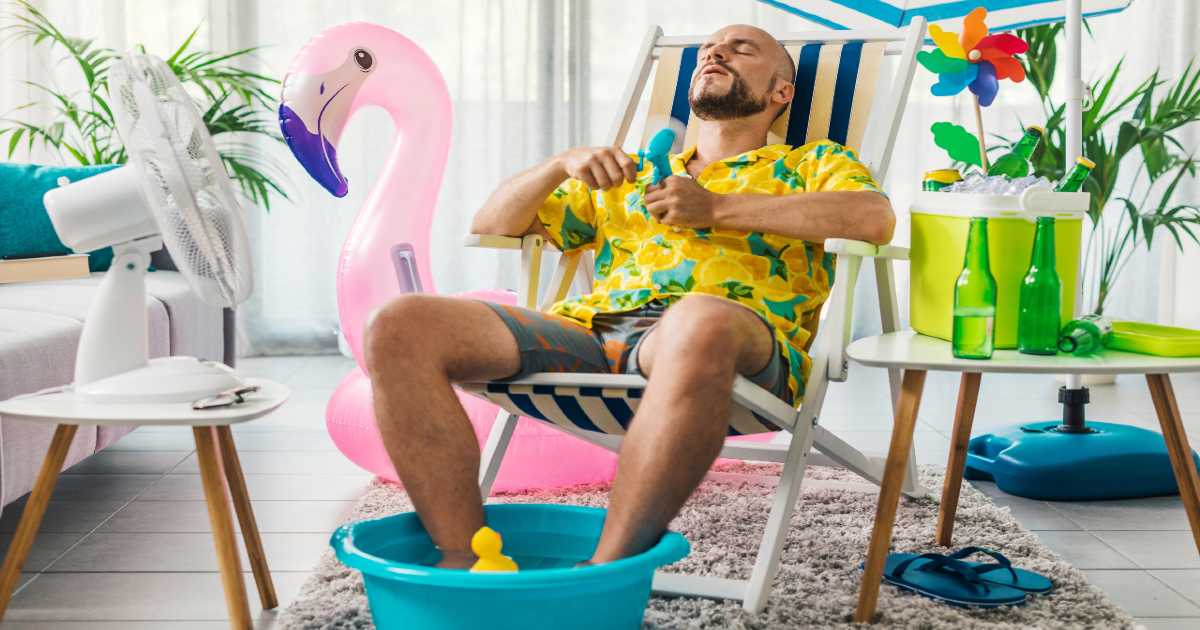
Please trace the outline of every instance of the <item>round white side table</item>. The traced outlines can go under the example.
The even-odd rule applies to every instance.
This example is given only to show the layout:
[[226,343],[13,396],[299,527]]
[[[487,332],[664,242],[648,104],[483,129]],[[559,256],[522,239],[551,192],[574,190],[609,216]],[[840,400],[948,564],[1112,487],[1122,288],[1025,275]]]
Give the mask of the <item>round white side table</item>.
[[867,622],[873,618],[911,445],[926,373],[931,370],[962,372],[936,534],[938,544],[946,546],[950,544],[982,373],[1107,374],[1145,374],[1196,545],[1200,551],[1200,477],[1192,464],[1191,451],[1168,374],[1200,371],[1200,358],[1169,358],[1107,350],[1086,358],[1067,355],[1039,356],[1021,354],[1014,350],[997,350],[989,361],[953,358],[950,342],[906,331],[859,339],[847,347],[849,359],[867,366],[903,369],[903,379],[875,519],[854,621]]
[[0,403],[0,417],[52,424],[57,428],[0,570],[0,621],[4,615],[30,549],[34,541],[65,458],[79,425],[137,426],[148,425],[191,426],[194,435],[201,478],[210,519],[226,601],[232,627],[250,629],[252,625],[228,501],[230,496],[240,525],[263,608],[272,609],[278,604],[232,435],[230,425],[249,421],[275,410],[287,399],[289,392],[284,385],[261,379],[247,379],[247,384],[260,386],[258,391],[245,396],[245,402],[215,409],[193,410],[190,403],[103,404],[82,400],[69,391],[6,400]]

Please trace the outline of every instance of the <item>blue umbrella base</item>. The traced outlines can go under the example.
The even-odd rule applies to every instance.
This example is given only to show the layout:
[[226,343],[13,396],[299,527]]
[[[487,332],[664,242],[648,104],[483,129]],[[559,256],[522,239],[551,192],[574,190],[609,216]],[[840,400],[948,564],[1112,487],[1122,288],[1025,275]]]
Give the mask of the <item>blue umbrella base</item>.
[[[1135,426],[1098,422],[1088,422],[1089,433],[1066,433],[1053,430],[1061,422],[1052,421],[1014,426],[996,433],[982,435],[969,440],[965,479],[994,481],[1000,489],[1009,494],[1036,499],[1066,501],[1133,498],[1178,494],[1178,489],[1163,437],[1160,433]],[[1193,464],[1200,470],[1200,458],[1192,451]]]

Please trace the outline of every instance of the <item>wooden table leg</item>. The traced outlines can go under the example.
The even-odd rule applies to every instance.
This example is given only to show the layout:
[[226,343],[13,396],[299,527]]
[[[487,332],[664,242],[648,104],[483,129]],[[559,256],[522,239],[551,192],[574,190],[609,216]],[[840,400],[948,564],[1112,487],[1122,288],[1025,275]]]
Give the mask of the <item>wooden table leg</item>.
[[936,533],[937,544],[943,546],[951,546],[955,516],[963,478],[968,445],[980,387],[981,373],[964,372],[961,377],[951,439],[951,446],[943,486]]
[[215,428],[221,459],[232,500],[238,519],[263,608],[272,610],[278,606],[277,598],[253,510],[249,499],[245,480],[230,427],[226,425]]
[[859,623],[870,622],[874,616],[884,566],[891,540],[893,527],[903,483],[906,475],[907,460],[911,449],[921,396],[926,374],[924,370],[910,370],[904,372],[894,426],[883,476],[874,524],[863,575],[854,621]]
[[1169,375],[1165,374],[1147,374],[1146,376],[1152,398],[1165,440],[1167,449],[1177,482],[1178,488],[1198,551],[1200,551],[1200,476],[1197,472]]
[[240,565],[236,540],[233,533],[230,513],[213,433],[211,427],[195,426],[193,430],[202,481],[212,529],[231,626],[238,629],[252,629],[247,598]]
[[59,424],[56,429],[36,481],[27,500],[19,523],[8,549],[0,574],[0,620],[4,616],[23,567],[36,536],[63,464],[79,425]]

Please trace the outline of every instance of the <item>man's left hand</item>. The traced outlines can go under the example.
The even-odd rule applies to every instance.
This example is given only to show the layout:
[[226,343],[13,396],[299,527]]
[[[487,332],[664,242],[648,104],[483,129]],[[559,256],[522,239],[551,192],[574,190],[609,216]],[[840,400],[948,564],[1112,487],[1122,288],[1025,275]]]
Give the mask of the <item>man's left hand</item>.
[[720,196],[701,187],[693,178],[674,175],[666,178],[659,184],[648,187],[644,199],[647,210],[659,222],[668,225],[695,228],[713,228],[715,211]]

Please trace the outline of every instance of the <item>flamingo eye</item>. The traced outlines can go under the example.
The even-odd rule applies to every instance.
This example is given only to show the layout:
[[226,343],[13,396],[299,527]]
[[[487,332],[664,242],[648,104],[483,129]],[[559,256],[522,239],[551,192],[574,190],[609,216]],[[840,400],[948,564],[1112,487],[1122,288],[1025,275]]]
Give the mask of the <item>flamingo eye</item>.
[[353,57],[355,62],[361,70],[365,72],[369,71],[373,68],[374,62],[373,57],[369,51],[360,48],[355,50],[353,53]]

